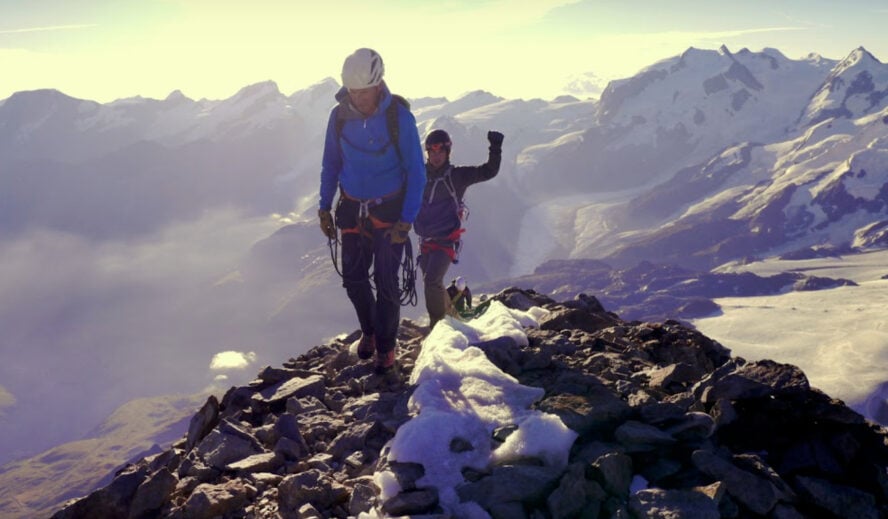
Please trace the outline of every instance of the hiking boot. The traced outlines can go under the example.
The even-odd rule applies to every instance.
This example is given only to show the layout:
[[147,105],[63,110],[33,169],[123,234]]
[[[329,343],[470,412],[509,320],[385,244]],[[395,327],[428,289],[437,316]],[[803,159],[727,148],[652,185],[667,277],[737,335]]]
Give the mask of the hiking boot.
[[357,348],[357,353],[359,358],[365,360],[372,358],[376,350],[376,343],[374,335],[363,334]]
[[376,373],[381,374],[386,372],[393,368],[395,364],[395,350],[393,349],[385,353],[378,353],[377,356],[375,368]]

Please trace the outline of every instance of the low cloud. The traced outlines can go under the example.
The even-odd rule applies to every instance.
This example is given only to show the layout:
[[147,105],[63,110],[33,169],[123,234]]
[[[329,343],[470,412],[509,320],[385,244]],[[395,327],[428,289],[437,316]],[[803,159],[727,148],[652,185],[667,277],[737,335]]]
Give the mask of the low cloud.
[[[69,233],[41,229],[0,241],[0,415],[0,464],[85,435],[120,405],[136,397],[199,392],[220,372],[207,370],[207,360],[213,358],[216,365],[236,372],[227,374],[234,380],[246,376],[240,371],[257,361],[273,364],[298,353],[290,342],[284,346],[268,330],[268,309],[276,307],[265,292],[240,284],[219,287],[215,282],[237,269],[254,243],[269,236],[278,225],[269,218],[246,218],[236,211],[214,211],[192,222],[178,224],[141,239],[98,242]],[[15,420],[2,411],[15,403]]]
[[210,370],[214,371],[237,370],[242,370],[248,368],[256,361],[257,357],[256,352],[223,351],[214,355],[210,364]]
[[3,417],[6,411],[6,409],[15,405],[16,401],[15,397],[7,390],[2,386],[0,386],[0,417]]

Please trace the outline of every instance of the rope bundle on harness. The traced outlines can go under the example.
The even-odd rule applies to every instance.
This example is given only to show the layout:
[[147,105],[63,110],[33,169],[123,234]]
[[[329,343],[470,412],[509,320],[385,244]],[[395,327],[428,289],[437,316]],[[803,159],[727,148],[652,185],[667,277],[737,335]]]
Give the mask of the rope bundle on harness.
[[[400,273],[400,287],[397,282],[389,284],[385,278],[389,274],[385,271],[379,272],[382,287],[397,286],[397,293],[386,293],[385,288],[381,291],[373,283],[371,277],[371,288],[377,293],[377,297],[381,297],[391,301],[399,301],[401,306],[416,306],[418,299],[415,283],[416,279],[416,270],[413,258],[412,241],[408,238],[405,242],[402,257],[399,263]],[[373,239],[373,233],[368,230],[376,226],[387,225],[371,217],[368,210],[375,205],[381,203],[385,200],[381,198],[373,200],[360,202],[357,226],[353,228],[340,230],[343,234],[348,233],[360,234],[363,239]],[[339,265],[339,249],[341,242],[338,236],[334,238],[328,238],[328,247],[335,271],[340,278],[345,279]],[[394,255],[392,248],[382,247],[382,254]],[[368,249],[360,246],[360,254],[366,254]]]
[[[413,252],[411,240],[408,239],[404,245],[404,252],[403,257],[400,263],[401,273],[401,281],[397,297],[392,294],[382,294],[382,296],[392,300],[397,299],[401,306],[416,306],[418,299],[416,288],[416,269],[413,258]],[[339,247],[341,243],[339,239],[328,238],[328,247],[333,265],[335,271],[340,278],[344,278],[339,266]],[[371,281],[371,288],[378,292],[376,288]]]

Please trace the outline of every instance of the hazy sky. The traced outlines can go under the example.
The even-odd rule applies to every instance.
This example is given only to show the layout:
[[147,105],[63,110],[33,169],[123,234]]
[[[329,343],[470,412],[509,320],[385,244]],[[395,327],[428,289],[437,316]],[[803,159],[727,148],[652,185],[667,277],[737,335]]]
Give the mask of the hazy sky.
[[678,54],[689,47],[717,48],[724,43],[730,49],[776,47],[793,59],[815,52],[837,60],[862,45],[882,61],[888,60],[888,5],[882,0],[758,0],[725,2],[714,0],[451,0],[406,0],[309,2],[297,0],[0,0],[0,100],[21,89],[56,88],[72,96],[104,102],[137,95],[161,99],[178,88],[191,98],[225,99],[247,84],[273,79],[286,95],[328,77],[339,79],[342,61],[353,49],[368,45],[381,53],[387,66],[387,79],[392,89],[410,97],[445,95],[452,99],[466,91],[482,88],[509,98],[555,97],[574,76],[589,72],[608,78],[626,77],[657,60]]

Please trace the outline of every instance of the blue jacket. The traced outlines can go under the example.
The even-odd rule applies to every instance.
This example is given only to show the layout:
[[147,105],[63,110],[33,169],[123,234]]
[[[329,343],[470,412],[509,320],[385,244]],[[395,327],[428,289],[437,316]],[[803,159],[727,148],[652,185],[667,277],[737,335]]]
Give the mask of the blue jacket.
[[[391,93],[383,82],[381,101],[375,113],[367,117],[356,110],[349,102],[346,89],[342,88],[336,95],[339,105],[331,111],[327,127],[321,174],[319,209],[330,210],[338,187],[342,188],[349,196],[360,199],[373,199],[404,189],[405,193],[400,219],[405,222],[413,223],[419,211],[426,182],[426,174],[422,149],[414,116],[405,106],[398,105],[399,136],[401,160],[395,147],[390,141],[385,112],[393,100]],[[336,123],[337,116],[345,118],[340,138],[337,134]]]

